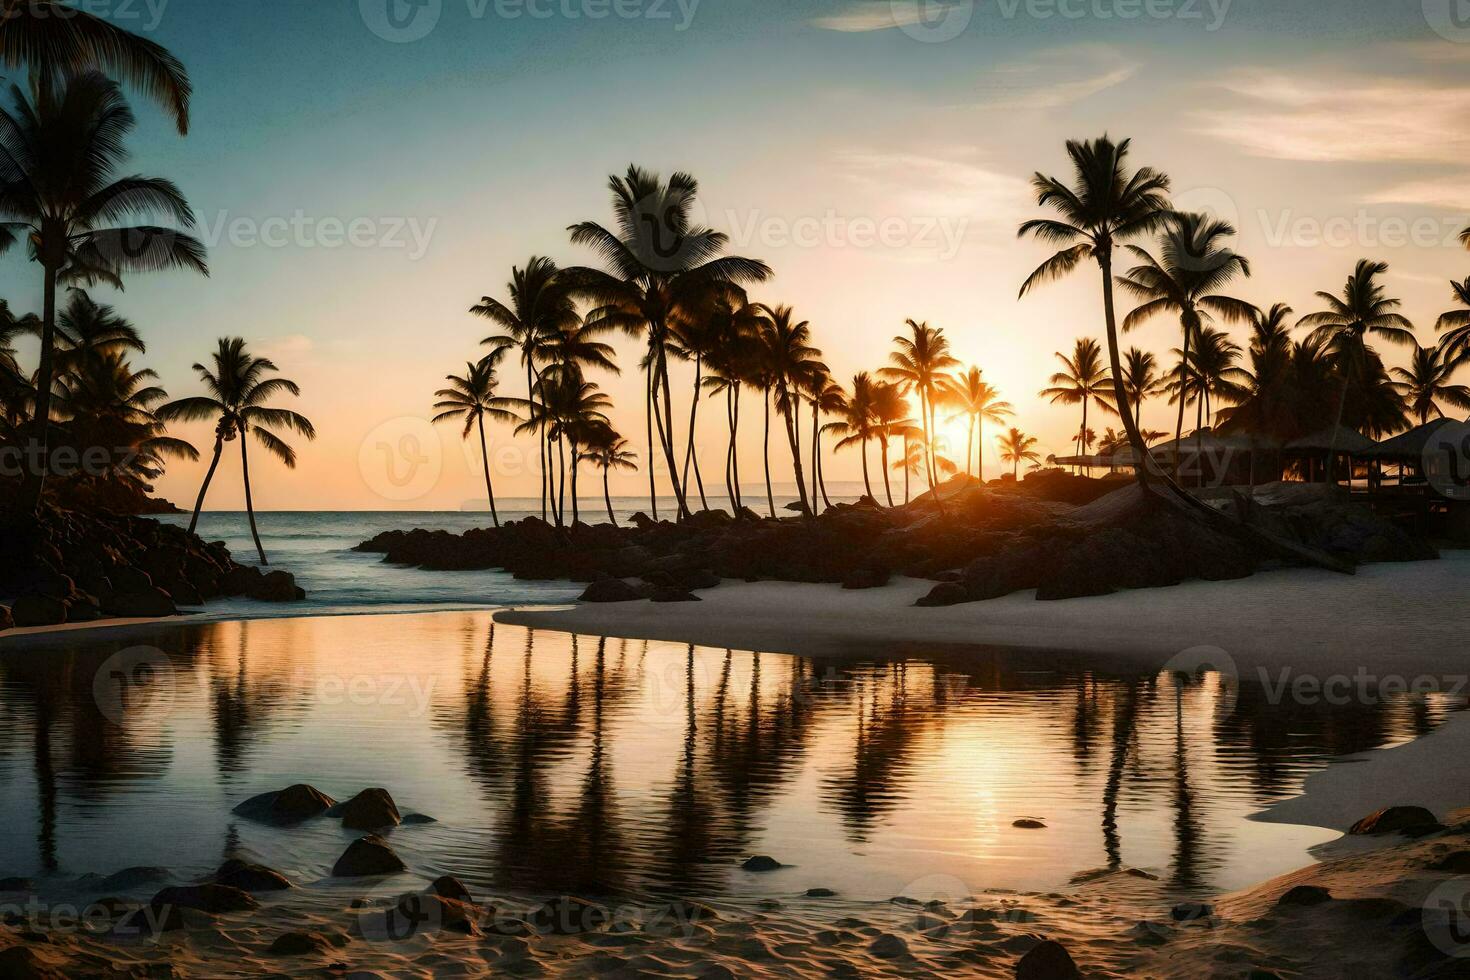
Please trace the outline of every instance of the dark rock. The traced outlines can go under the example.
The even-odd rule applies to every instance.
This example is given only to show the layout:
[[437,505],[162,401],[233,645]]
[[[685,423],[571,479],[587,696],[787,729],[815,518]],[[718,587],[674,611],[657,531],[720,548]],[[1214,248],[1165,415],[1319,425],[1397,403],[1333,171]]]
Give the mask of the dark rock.
[[160,588],[150,586],[146,590],[134,592],[115,591],[105,610],[113,616],[135,618],[149,618],[175,616],[179,613],[171,596]]
[[1214,908],[1211,904],[1199,902],[1186,902],[1175,905],[1171,910],[1171,918],[1177,922],[1186,922],[1207,919],[1214,915]]
[[361,791],[349,800],[335,805],[327,811],[327,816],[340,817],[345,829],[374,831],[398,826],[401,821],[401,816],[390,794],[383,788],[369,788]]
[[332,868],[332,877],[357,877],[394,874],[406,870],[406,866],[383,838],[373,835],[367,835],[352,842]]
[[1445,872],[1460,875],[1470,875],[1470,851],[1460,851],[1451,853],[1429,865],[1430,870]]
[[114,591],[126,593],[142,593],[152,588],[154,584],[152,578],[143,570],[131,565],[124,565],[113,569],[108,576],[111,585]]
[[842,588],[848,590],[864,590],[884,587],[889,583],[890,577],[888,571],[868,568],[858,568],[847,573],[842,580]]
[[748,859],[741,865],[742,869],[751,872],[768,872],[780,869],[785,866],[771,857],[763,855],[757,855]]
[[879,935],[869,943],[867,949],[873,956],[883,959],[893,959],[910,955],[909,947],[905,940],[898,936],[891,934],[885,933]]
[[11,608],[0,604],[0,631],[8,630],[14,627],[15,625]]
[[0,879],[0,892],[23,892],[35,890],[36,885],[34,879],[22,877],[6,877]]
[[73,623],[94,622],[102,618],[103,614],[99,605],[92,597],[80,594],[67,601],[66,614],[66,622]]
[[426,814],[418,813],[409,813],[402,816],[402,825],[419,825],[437,823],[436,819]]
[[248,863],[237,859],[232,859],[225,861],[215,874],[214,879],[215,883],[239,889],[248,892],[254,892],[284,890],[292,887],[289,881],[277,871],[257,864]]
[[211,914],[219,914],[252,910],[258,907],[258,902],[248,893],[238,888],[217,884],[199,884],[164,888],[154,895],[149,904],[154,908],[191,908]]
[[690,591],[705,590],[718,587],[721,583],[721,577],[707,569],[695,569],[682,572],[675,576],[678,585]]
[[0,951],[0,975],[11,980],[67,980],[68,973],[60,956],[49,950],[40,950],[24,945],[13,945]]
[[1347,833],[1354,835],[1375,835],[1399,832],[1416,835],[1441,829],[1440,823],[1429,810],[1416,806],[1392,806],[1375,812],[1354,823]]
[[445,875],[437,879],[429,886],[429,890],[441,897],[447,898],[466,903],[473,903],[473,898],[467,887],[454,876]]
[[611,912],[602,906],[574,897],[566,896],[553,899],[540,907],[529,918],[530,924],[539,931],[560,935],[571,935],[604,930],[611,921]]
[[1023,818],[1013,821],[1012,827],[1023,829],[1046,829],[1046,825],[1042,821],[1029,818]]
[[144,885],[153,885],[169,880],[171,876],[166,869],[154,866],[135,866],[121,870],[96,881],[92,890],[96,892],[105,892],[126,891]]
[[68,599],[75,590],[75,583],[69,576],[51,569],[40,569],[31,576],[28,585],[28,594],[62,600]]
[[698,596],[677,587],[670,588],[655,588],[649,596],[654,603],[674,603],[703,601]]
[[926,595],[917,600],[915,605],[921,607],[942,607],[956,605],[970,601],[969,593],[966,587],[958,583],[947,582],[938,584]]
[[307,784],[296,784],[282,790],[264,793],[243,801],[231,811],[236,814],[254,820],[276,826],[289,826],[323,814],[336,804],[334,800]]
[[827,898],[836,897],[837,893],[833,890],[826,888],[817,887],[808,889],[805,894],[805,897],[812,898]]
[[324,953],[334,949],[333,944],[322,934],[315,932],[287,932],[278,937],[267,950],[270,955],[281,956],[300,956]]
[[1068,951],[1058,942],[1046,940],[1035,945],[1017,961],[1015,973],[1016,980],[1080,980],[1081,974]]
[[1320,886],[1306,885],[1297,885],[1287,890],[1277,901],[1277,906],[1312,906],[1331,901],[1331,895],[1328,889]]
[[248,595],[258,587],[258,583],[264,578],[263,573],[257,568],[253,566],[242,566],[236,565],[224,574],[219,581],[219,589],[222,595],[233,596]]
[[580,597],[580,601],[596,603],[610,603],[634,601],[644,598],[640,590],[620,579],[607,579],[590,583]]
[[28,595],[16,599],[10,610],[14,625],[22,628],[58,625],[66,622],[67,606],[63,600],[46,596]]
[[275,602],[287,602],[296,601],[305,597],[304,590],[297,588],[293,574],[285,571],[277,570],[263,575],[260,579],[252,584],[248,593],[249,597],[258,601]]

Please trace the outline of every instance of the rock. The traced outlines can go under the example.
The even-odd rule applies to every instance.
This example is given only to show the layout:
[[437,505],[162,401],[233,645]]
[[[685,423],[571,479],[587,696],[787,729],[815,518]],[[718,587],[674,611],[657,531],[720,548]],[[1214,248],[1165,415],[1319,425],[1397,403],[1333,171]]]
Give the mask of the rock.
[[353,841],[334,865],[331,873],[333,877],[357,877],[394,874],[406,870],[406,866],[383,838],[371,834]]
[[837,892],[827,888],[818,887],[808,889],[805,894],[805,897],[812,898],[829,898],[836,897]]
[[11,608],[7,606],[0,605],[0,631],[8,630],[14,627],[15,625]]
[[864,590],[884,587],[889,583],[890,577],[888,571],[868,568],[857,568],[847,573],[842,580],[842,588],[846,590]]
[[595,603],[612,603],[634,601],[645,598],[640,590],[621,579],[615,578],[592,582],[579,597],[580,601]]
[[1046,825],[1042,821],[1029,818],[1023,818],[1013,821],[1012,826],[1021,829],[1046,829]]
[[1214,908],[1212,904],[1197,902],[1186,902],[1175,905],[1171,910],[1171,918],[1177,922],[1184,922],[1208,919],[1214,915]]
[[1017,980],[1080,980],[1081,974],[1068,951],[1060,943],[1050,940],[1044,940],[1034,946],[1020,958],[1016,965],[1015,976]]
[[970,601],[969,591],[965,586],[958,583],[945,582],[937,585],[926,595],[917,600],[915,605],[919,607],[942,607],[956,605]]
[[36,886],[34,879],[23,877],[5,877],[0,879],[0,892],[26,892],[34,890]]
[[107,576],[114,591],[128,594],[142,593],[152,588],[154,584],[152,578],[143,570],[131,565],[125,565],[113,569]]
[[322,934],[315,932],[287,932],[278,937],[267,950],[270,955],[281,956],[299,956],[323,953],[334,948],[332,943]]
[[221,594],[229,596],[249,595],[264,577],[260,570],[256,567],[235,565],[220,578],[219,587]]
[[402,816],[402,825],[417,825],[437,823],[436,819],[426,814],[418,813],[409,813]]
[[390,794],[383,788],[369,788],[361,791],[349,800],[337,804],[327,811],[327,816],[340,817],[345,829],[374,831],[398,826],[401,821],[401,816]]
[[430,891],[442,897],[466,903],[473,903],[473,898],[467,887],[454,876],[445,875],[435,880],[429,887]]
[[325,813],[336,804],[334,800],[307,784],[296,784],[282,790],[260,794],[244,801],[231,811],[243,817],[276,826],[290,826]]
[[653,589],[650,598],[655,603],[671,603],[694,602],[703,601],[692,593],[676,587],[660,587]]
[[188,908],[212,914],[219,914],[252,910],[258,907],[258,902],[248,893],[238,888],[217,884],[200,884],[164,888],[155,894],[148,904],[155,909]]
[[67,606],[63,600],[46,596],[30,595],[16,599],[10,610],[14,626],[22,628],[58,625],[66,622]]
[[1447,855],[1429,866],[1431,870],[1460,875],[1470,875],[1470,851],[1459,851]]
[[884,959],[891,959],[909,956],[909,947],[905,940],[898,936],[892,934],[884,933],[873,939],[868,945],[867,949],[874,956]]
[[75,583],[71,577],[48,568],[39,570],[31,575],[28,590],[30,594],[65,601],[75,590]]
[[148,618],[165,617],[177,615],[178,611],[172,597],[160,588],[151,586],[144,590],[133,592],[116,591],[109,601],[105,611],[112,615],[127,618]]
[[697,569],[681,572],[675,576],[678,585],[689,591],[704,590],[715,588],[721,584],[722,578],[708,569]]
[[605,928],[611,920],[611,913],[606,908],[578,898],[567,896],[551,900],[532,913],[529,923],[538,930],[558,935],[570,935],[599,931]]
[[172,877],[166,869],[154,866],[134,866],[121,870],[96,881],[92,890],[96,892],[104,892],[127,891],[143,885],[152,885],[167,881]]
[[1277,901],[1277,906],[1312,906],[1331,901],[1331,895],[1327,888],[1311,885],[1297,885],[1287,890]]
[[294,577],[291,573],[280,570],[276,570],[263,575],[259,580],[252,583],[248,593],[249,597],[258,601],[275,602],[287,602],[296,601],[305,597],[305,592],[296,586]]
[[66,980],[68,974],[63,968],[64,964],[58,955],[49,950],[38,950],[28,946],[14,945],[0,951],[0,975],[10,980]]
[[257,864],[248,863],[237,859],[231,859],[224,862],[215,874],[214,879],[215,883],[232,887],[248,892],[272,891],[288,889],[292,887],[289,881],[277,871]]
[[741,866],[744,871],[763,873],[777,870],[785,866],[771,857],[763,855],[757,855],[746,860]]
[[94,622],[101,619],[103,615],[101,608],[93,598],[79,593],[66,603],[66,622],[71,623]]
[[1413,835],[1417,835],[1442,829],[1442,825],[1432,813],[1423,807],[1413,806],[1392,806],[1372,813],[1353,824],[1348,833],[1352,835],[1376,835],[1399,832]]

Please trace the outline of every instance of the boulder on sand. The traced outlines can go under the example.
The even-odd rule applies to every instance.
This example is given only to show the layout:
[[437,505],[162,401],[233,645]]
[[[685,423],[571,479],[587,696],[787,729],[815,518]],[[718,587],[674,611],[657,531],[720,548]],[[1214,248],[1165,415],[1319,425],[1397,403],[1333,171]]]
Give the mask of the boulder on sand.
[[1082,975],[1068,952],[1061,944],[1051,940],[1046,940],[1033,947],[1017,962],[1015,974],[1017,980],[1080,980]]
[[385,839],[371,834],[353,841],[334,865],[332,871],[332,877],[358,877],[395,874],[406,870],[406,866],[393,850]]
[[1377,811],[1356,822],[1347,832],[1351,835],[1376,835],[1400,832],[1412,835],[1430,832],[1441,829],[1441,824],[1429,810],[1418,806],[1392,806]]
[[258,907],[258,902],[248,893],[238,888],[217,884],[191,885],[167,887],[156,893],[149,903],[153,909],[188,908],[212,914],[218,914],[252,910]]
[[970,601],[968,590],[961,584],[950,582],[942,582],[934,587],[928,594],[918,599],[914,604],[919,607],[942,607],[956,605]]
[[349,800],[337,804],[327,811],[328,816],[340,818],[345,829],[373,831],[398,826],[403,820],[388,790],[380,788],[369,788],[361,791]]
[[173,616],[179,614],[171,595],[159,588],[150,586],[143,590],[132,592],[115,591],[104,610],[114,616],[130,618],[149,618]]
[[640,600],[645,597],[638,588],[620,579],[610,578],[590,583],[579,598],[581,602],[602,603],[614,603]]
[[235,888],[247,892],[272,891],[288,889],[292,887],[289,881],[277,871],[263,866],[236,859],[229,859],[223,863],[214,876],[214,883]]
[[308,784],[296,784],[282,790],[264,793],[247,799],[235,807],[232,812],[243,817],[276,826],[287,826],[299,823],[324,813],[337,804],[334,800]]
[[66,622],[67,606],[63,600],[49,596],[29,595],[16,599],[10,611],[15,627],[34,627],[58,625]]

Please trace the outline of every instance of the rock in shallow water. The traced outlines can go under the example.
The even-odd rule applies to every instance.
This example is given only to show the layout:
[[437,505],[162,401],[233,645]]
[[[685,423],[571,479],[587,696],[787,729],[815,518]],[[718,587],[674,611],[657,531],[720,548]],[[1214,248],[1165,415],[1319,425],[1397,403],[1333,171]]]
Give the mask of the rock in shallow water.
[[406,870],[406,866],[384,839],[375,835],[367,835],[352,842],[332,868],[332,877],[356,877],[394,874]]
[[281,790],[259,794],[244,801],[235,807],[232,812],[243,817],[276,826],[289,826],[323,814],[336,805],[334,800],[308,784],[296,784]]
[[1080,980],[1081,974],[1068,951],[1058,942],[1047,940],[1037,944],[1017,961],[1015,976],[1017,980]]
[[785,866],[769,856],[757,855],[746,860],[741,866],[743,870],[754,872],[768,872],[780,869]]
[[289,881],[277,871],[257,864],[252,864],[236,859],[230,859],[223,863],[215,875],[215,883],[251,892],[284,890],[292,887]]
[[202,884],[164,888],[155,894],[149,903],[154,909],[187,908],[214,914],[253,910],[258,907],[258,902],[248,893],[238,888],[219,884]]
[[1347,832],[1352,835],[1375,835],[1398,832],[1417,834],[1442,829],[1439,821],[1429,810],[1418,806],[1392,806],[1379,810],[1356,822]]
[[361,791],[349,800],[335,805],[326,811],[328,816],[340,817],[344,828],[348,829],[373,831],[397,826],[402,820],[395,803],[387,790],[380,788],[369,788]]

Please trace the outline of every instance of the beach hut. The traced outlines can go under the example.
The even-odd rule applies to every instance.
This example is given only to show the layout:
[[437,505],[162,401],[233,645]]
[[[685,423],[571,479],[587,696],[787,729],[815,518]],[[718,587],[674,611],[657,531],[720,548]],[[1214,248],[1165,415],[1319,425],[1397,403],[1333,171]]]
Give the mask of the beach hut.
[[1186,483],[1192,481],[1199,485],[1246,484],[1250,479],[1250,465],[1252,453],[1258,449],[1249,435],[1237,433],[1224,434],[1207,427],[1176,440],[1171,440],[1151,447],[1150,452],[1159,463],[1169,469],[1174,469],[1177,456],[1179,473]]
[[1282,458],[1300,460],[1304,482],[1317,482],[1325,479],[1328,457],[1332,454],[1347,458],[1348,465],[1342,472],[1352,473],[1352,460],[1366,458],[1366,454],[1377,445],[1374,441],[1356,430],[1343,426],[1329,427],[1314,433],[1288,441],[1281,449]]
[[1443,417],[1420,425],[1375,445],[1362,455],[1383,464],[1397,464],[1399,477],[1398,486],[1405,489],[1426,488],[1436,491],[1448,501],[1470,502],[1470,422]]

